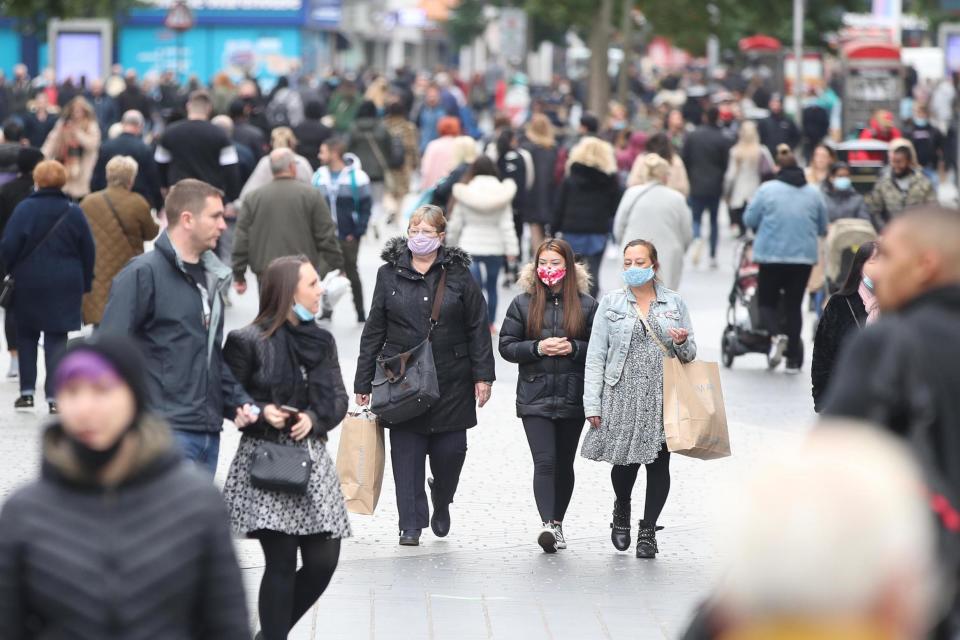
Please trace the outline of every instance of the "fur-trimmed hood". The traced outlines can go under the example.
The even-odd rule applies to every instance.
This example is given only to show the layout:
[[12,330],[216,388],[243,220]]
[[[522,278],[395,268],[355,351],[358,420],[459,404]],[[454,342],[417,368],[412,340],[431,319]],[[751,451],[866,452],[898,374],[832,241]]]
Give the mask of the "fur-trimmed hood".
[[[387,241],[381,253],[381,259],[393,266],[409,266],[411,258],[406,237],[398,236]],[[440,261],[445,264],[469,268],[472,260],[469,254],[458,247],[452,246],[443,246],[440,255]]]
[[[517,283],[524,293],[532,294],[538,280],[533,262],[524,266],[519,273]],[[587,268],[580,263],[576,263],[575,268],[579,293],[584,294],[588,294],[590,284],[592,277]]]
[[468,183],[460,183],[453,185],[452,192],[456,202],[477,211],[486,211],[501,210],[511,203],[517,191],[516,185],[512,179],[500,180],[494,176],[481,175],[475,177]]
[[179,463],[180,456],[175,447],[170,429],[162,420],[146,414],[123,438],[132,442],[116,454],[117,463],[111,469],[108,465],[108,477],[95,478],[81,465],[61,425],[56,422],[48,428],[42,435],[43,474],[76,485],[110,487],[121,486],[142,477],[149,477],[162,470]]

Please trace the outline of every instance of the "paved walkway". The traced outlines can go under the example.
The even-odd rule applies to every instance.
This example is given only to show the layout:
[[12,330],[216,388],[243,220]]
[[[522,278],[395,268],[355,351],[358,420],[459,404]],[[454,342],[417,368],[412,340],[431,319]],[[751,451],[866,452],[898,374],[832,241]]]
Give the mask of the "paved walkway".
[[[440,541],[426,531],[419,549],[397,546],[396,512],[389,458],[381,501],[376,516],[352,516],[355,537],[345,542],[339,569],[325,596],[290,636],[297,640],[325,638],[414,639],[565,639],[676,638],[695,603],[705,595],[719,569],[712,517],[736,500],[735,490],[726,488],[767,451],[793,446],[813,419],[808,376],[768,375],[762,355],[744,356],[722,374],[735,456],[724,461],[704,462],[674,456],[673,489],[661,522],[666,528],[659,537],[662,552],[656,561],[643,561],[614,550],[609,541],[609,516],[613,500],[608,465],[578,459],[577,485],[565,525],[570,549],[552,556],[543,555],[535,541],[540,525],[531,490],[532,461],[514,406],[515,367],[498,359],[496,382],[490,404],[480,411],[480,426],[470,432],[469,451],[456,503],[452,506],[453,526],[450,536]],[[717,360],[732,275],[732,246],[724,242],[719,271],[687,269],[682,290],[692,312],[701,359]],[[8,383],[0,387],[0,412],[6,434],[0,446],[0,496],[37,473],[39,419],[12,412],[17,385]],[[347,388],[351,390],[361,326],[354,324],[350,300],[344,299],[330,326],[338,341]],[[263,562],[256,542],[237,542],[253,615]],[[372,292],[380,245],[368,237],[361,252],[362,273],[368,298]],[[229,329],[251,321],[256,307],[254,295],[235,297],[227,318]],[[239,437],[229,424],[224,433],[219,478],[221,483]],[[602,282],[608,289],[618,285],[616,260],[605,263]],[[635,512],[642,510],[643,473],[633,500]],[[335,456],[339,433],[335,430],[328,446]],[[505,309],[513,293],[503,291],[500,309]],[[5,356],[0,358],[0,371],[6,371]]]

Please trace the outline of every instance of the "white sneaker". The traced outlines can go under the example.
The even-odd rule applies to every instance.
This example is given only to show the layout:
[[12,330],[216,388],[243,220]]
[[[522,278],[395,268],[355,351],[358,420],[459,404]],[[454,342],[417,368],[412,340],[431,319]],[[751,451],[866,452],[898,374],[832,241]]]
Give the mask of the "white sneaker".
[[554,523],[553,525],[556,541],[556,545],[557,549],[566,549],[567,545],[562,528],[562,523]]
[[771,338],[771,343],[770,350],[768,354],[768,368],[771,370],[775,369],[782,363],[788,340],[785,335],[778,335]]
[[544,524],[541,532],[538,537],[537,541],[545,553],[551,554],[556,552],[558,548],[556,532],[553,526],[549,524]]
[[11,357],[9,368],[7,374],[7,379],[12,380],[19,378],[19,364],[18,357]]
[[799,366],[787,366],[785,369],[785,373],[791,375],[797,375],[802,372],[802,368]]
[[703,247],[703,243],[702,239],[698,238],[694,240],[693,245],[691,252],[691,260],[694,267],[698,266],[702,255]]

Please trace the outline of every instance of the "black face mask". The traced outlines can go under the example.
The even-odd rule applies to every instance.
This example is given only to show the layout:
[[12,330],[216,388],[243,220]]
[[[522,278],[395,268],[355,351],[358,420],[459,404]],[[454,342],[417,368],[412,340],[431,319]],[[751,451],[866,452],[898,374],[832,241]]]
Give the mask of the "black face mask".
[[89,472],[96,473],[102,470],[116,455],[123,443],[125,437],[122,435],[115,443],[105,450],[96,450],[69,436],[67,437],[73,451],[81,465]]

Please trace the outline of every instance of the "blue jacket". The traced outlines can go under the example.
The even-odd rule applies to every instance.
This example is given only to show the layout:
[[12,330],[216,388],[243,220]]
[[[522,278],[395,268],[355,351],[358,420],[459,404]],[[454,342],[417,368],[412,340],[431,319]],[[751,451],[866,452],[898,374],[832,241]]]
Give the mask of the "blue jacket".
[[363,170],[359,159],[355,155],[347,153],[343,158],[348,164],[340,171],[335,182],[328,167],[322,166],[315,173],[311,182],[314,187],[318,189],[329,207],[337,227],[338,239],[345,240],[349,235],[359,240],[366,232],[372,209],[372,195],[369,177]]
[[[94,274],[95,248],[93,237],[83,212],[60,189],[42,189],[27,197],[14,210],[0,241],[0,256],[14,277],[16,284],[13,297],[13,309],[18,325],[44,332],[65,333],[79,329],[82,321],[81,311],[83,294],[91,289]],[[27,255],[38,244],[64,213],[65,218],[48,239],[31,254]]]
[[818,238],[826,236],[829,220],[827,210],[820,192],[814,187],[808,184],[798,187],[779,180],[773,180],[761,185],[747,208],[744,217],[745,224],[756,232],[753,254],[756,262],[762,264],[800,264],[815,265],[818,261]]
[[206,283],[201,283],[212,296],[205,304],[198,286],[187,273],[166,232],[156,240],[154,250],[134,258],[114,279],[99,331],[129,336],[138,343],[147,362],[146,373],[152,411],[165,419],[173,429],[197,432],[220,432],[224,418],[233,419],[237,408],[252,401],[222,359],[223,306],[221,294],[228,289],[232,278],[231,269],[222,264],[211,251],[204,252],[201,259],[206,273]]
[[[631,290],[625,287],[606,294],[601,300],[595,314],[586,357],[583,404],[586,417],[601,416],[601,398],[604,384],[614,385],[620,380],[628,354],[634,325],[641,321],[636,309],[636,299]],[[670,357],[679,357],[682,362],[689,362],[695,359],[697,351],[691,320],[686,306],[679,294],[660,285],[656,285],[656,298],[651,313],[659,325],[658,337],[663,345],[667,346]],[[667,332],[672,328],[684,328],[689,332],[687,340],[681,345],[675,345]]]
[[448,111],[441,103],[434,107],[430,107],[424,104],[421,108],[416,121],[420,131],[420,144],[419,151],[422,156],[428,144],[439,136],[437,129],[440,119],[448,115]]

